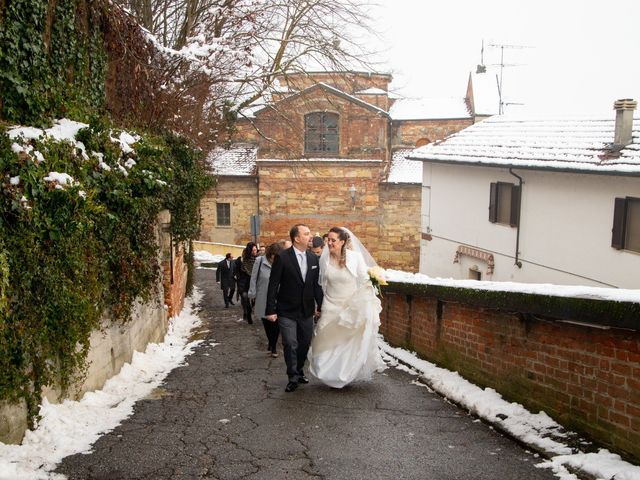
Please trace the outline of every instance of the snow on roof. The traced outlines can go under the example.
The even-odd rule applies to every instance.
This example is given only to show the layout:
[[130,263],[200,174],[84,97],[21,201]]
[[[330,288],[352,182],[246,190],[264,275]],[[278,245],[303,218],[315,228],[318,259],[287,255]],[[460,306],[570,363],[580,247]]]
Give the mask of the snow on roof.
[[354,94],[358,95],[387,95],[388,92],[382,89],[373,87],[365,90],[359,91]]
[[327,162],[331,163],[334,162],[365,163],[382,163],[384,160],[376,159],[356,159],[340,157],[329,157],[325,158],[315,157],[307,157],[305,158],[284,159],[272,158],[262,158],[257,160],[257,162],[276,162],[289,163],[316,162]]
[[472,81],[475,115],[493,115],[498,114],[499,108],[499,96],[497,82],[494,75],[486,73],[478,74],[473,72],[471,81]]
[[598,118],[561,118],[551,119],[521,118],[506,116],[494,116],[458,132],[443,140],[416,149],[410,155],[410,159],[442,162],[540,169],[555,169],[590,172],[640,174],[640,118],[635,118],[632,143],[623,149],[619,155],[612,155],[611,147],[614,137],[615,120]]
[[407,157],[414,149],[400,149],[393,152],[390,170],[388,178],[385,182],[390,183],[409,183],[422,184],[422,162],[408,159]]
[[217,148],[210,152],[208,156],[207,161],[215,175],[234,176],[251,176],[255,174],[256,166],[257,146],[250,144],[242,144],[238,143],[233,145],[229,149],[221,148]]
[[464,98],[460,97],[454,98],[426,98],[414,99],[406,98],[396,100],[389,111],[392,120],[426,120],[464,118],[471,118]]

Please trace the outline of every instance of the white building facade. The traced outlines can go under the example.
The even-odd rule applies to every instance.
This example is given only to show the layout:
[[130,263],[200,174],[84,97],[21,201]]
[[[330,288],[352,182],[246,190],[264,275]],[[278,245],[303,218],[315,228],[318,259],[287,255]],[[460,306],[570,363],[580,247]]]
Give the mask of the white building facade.
[[[618,119],[522,120],[494,117],[466,129],[441,142],[416,149],[409,158],[423,160],[422,230],[420,272],[434,277],[628,288],[640,288],[640,128],[632,129],[634,101],[626,101],[618,107]],[[626,127],[626,138],[618,135]]]

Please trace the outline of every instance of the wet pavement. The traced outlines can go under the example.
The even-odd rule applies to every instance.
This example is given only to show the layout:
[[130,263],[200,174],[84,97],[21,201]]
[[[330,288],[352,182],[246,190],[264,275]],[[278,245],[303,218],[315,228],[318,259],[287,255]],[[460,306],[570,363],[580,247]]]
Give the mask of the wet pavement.
[[196,273],[196,284],[205,294],[200,307],[204,326],[195,335],[203,340],[184,365],[171,372],[161,387],[135,405],[134,414],[114,430],[98,439],[91,453],[67,457],[56,470],[71,479],[112,480],[129,479],[251,479],[255,480],[308,479],[547,480],[558,478],[549,470],[535,467],[540,460],[517,444],[427,389],[415,384],[415,377],[391,367],[369,383],[350,386],[341,390],[332,389],[313,381],[290,394],[283,391],[287,381],[283,356],[273,359],[267,355],[266,337],[261,323],[250,325],[242,321],[242,311],[238,305],[225,310],[214,270],[200,269]]

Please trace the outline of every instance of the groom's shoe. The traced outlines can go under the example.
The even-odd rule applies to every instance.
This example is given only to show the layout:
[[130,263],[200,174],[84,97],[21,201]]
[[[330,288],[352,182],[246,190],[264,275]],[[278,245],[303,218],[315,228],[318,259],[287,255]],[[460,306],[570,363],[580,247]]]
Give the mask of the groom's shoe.
[[309,383],[309,379],[305,376],[303,375],[298,377],[298,383],[303,384],[307,384]]
[[298,383],[294,381],[290,381],[285,388],[285,392],[292,392],[296,390],[298,386]]

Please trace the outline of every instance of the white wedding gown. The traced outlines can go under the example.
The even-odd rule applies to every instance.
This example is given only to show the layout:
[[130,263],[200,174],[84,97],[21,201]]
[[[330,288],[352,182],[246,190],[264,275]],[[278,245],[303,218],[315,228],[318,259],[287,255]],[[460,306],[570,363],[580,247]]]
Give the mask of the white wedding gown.
[[347,267],[342,268],[327,262],[321,272],[324,297],[320,319],[317,324],[308,357],[310,364],[309,370],[312,375],[330,387],[341,388],[352,382],[371,380],[373,372],[385,368],[377,343],[377,338],[381,308],[381,302],[377,297],[369,280],[366,267],[361,255],[348,250]]

